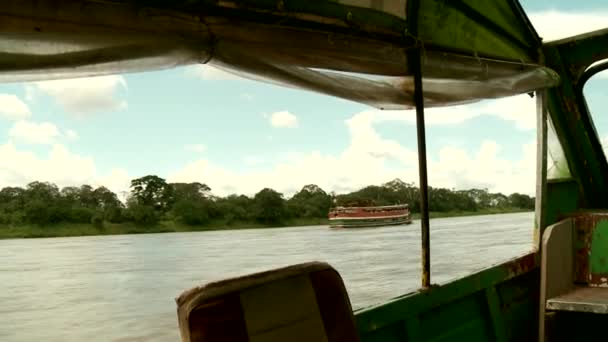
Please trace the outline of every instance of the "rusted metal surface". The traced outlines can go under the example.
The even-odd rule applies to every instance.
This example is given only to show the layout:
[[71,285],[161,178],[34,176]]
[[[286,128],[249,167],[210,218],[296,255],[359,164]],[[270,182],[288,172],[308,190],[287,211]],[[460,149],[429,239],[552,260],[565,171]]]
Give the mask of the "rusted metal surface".
[[590,286],[604,287],[608,287],[608,262],[607,264],[608,256],[608,219],[606,216],[605,218],[597,221],[592,233],[589,262],[590,267],[589,282]]
[[589,286],[591,287],[595,287],[608,288],[608,273],[591,273],[589,276]]
[[547,300],[546,309],[557,311],[563,311],[584,312],[600,314],[608,314],[608,289],[604,288],[590,287],[579,287],[563,295]]
[[587,283],[589,279],[589,260],[592,232],[595,225],[595,217],[592,215],[580,215],[575,220],[574,240],[573,244],[575,261],[574,264],[574,273],[575,277],[574,281],[577,283]]
[[504,265],[505,268],[507,269],[509,278],[514,277],[527,272],[531,270],[536,267],[538,254],[534,253],[535,254],[529,254],[521,258],[516,259]]
[[608,286],[608,251],[603,247],[608,241],[604,237],[608,238],[608,235],[603,232],[608,226],[608,213],[580,213],[575,218],[575,225],[573,246],[574,250],[574,279],[575,283],[585,284],[596,287],[604,286]]

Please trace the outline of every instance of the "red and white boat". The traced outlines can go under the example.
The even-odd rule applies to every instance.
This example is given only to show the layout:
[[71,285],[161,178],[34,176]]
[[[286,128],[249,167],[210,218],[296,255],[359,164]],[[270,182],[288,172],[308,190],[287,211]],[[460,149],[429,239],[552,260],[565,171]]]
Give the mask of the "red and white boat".
[[329,212],[329,224],[331,228],[348,228],[371,227],[393,225],[410,224],[412,221],[408,204],[399,204],[401,205],[381,206],[349,207],[338,207],[332,208]]

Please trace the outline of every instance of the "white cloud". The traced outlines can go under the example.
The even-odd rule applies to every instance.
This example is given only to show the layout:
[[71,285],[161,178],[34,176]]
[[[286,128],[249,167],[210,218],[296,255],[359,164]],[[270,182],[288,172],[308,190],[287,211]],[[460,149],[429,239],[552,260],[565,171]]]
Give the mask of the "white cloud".
[[451,147],[445,147],[440,150],[439,159],[429,161],[429,183],[433,186],[464,189],[476,187],[481,188],[486,187],[491,190],[507,194],[518,192],[534,195],[535,185],[535,171],[536,145],[534,141],[522,146],[521,160],[512,161],[500,157],[500,146],[494,141],[488,140],[482,142],[478,150],[473,156],[460,149]]
[[79,136],[78,135],[75,131],[71,130],[67,130],[65,133],[66,138],[71,141],[73,141],[78,140]]
[[202,152],[206,151],[206,146],[202,144],[189,144],[185,146],[184,145],[185,150],[193,152],[202,153]]
[[65,146],[59,144],[53,145],[46,158],[40,158],[34,153],[27,151],[19,151],[11,142],[4,145],[0,145],[0,184],[3,186],[11,185],[16,186],[21,186],[35,180],[51,181],[63,185],[79,185],[90,182],[95,177],[95,167],[93,161],[90,157],[83,157],[70,153]]
[[118,98],[117,93],[120,89],[126,89],[126,81],[121,75],[104,76],[72,79],[37,82],[25,87],[29,98],[33,99],[39,92],[53,97],[58,104],[66,111],[75,115],[84,115],[101,111],[113,111],[125,109],[128,106],[126,101]]
[[[355,190],[370,184],[380,184],[398,177],[405,181],[418,183],[418,161],[416,151],[402,145],[396,141],[383,138],[374,127],[378,120],[379,111],[365,111],[354,115],[346,122],[350,135],[350,145],[339,155],[330,155],[315,151],[308,153],[287,153],[269,170],[236,172],[212,163],[208,160],[202,159],[189,164],[168,177],[169,181],[199,181],[210,185],[216,195],[225,195],[236,192],[251,195],[268,186],[290,195],[305,185],[313,182],[328,191],[344,192]],[[505,193],[520,192],[533,195],[535,190],[535,142],[522,146],[521,159],[514,161],[501,157],[500,147],[495,141],[488,140],[480,143],[476,152],[472,154],[459,148],[447,146],[441,149],[438,155],[428,157],[429,183],[433,186],[455,188],[487,187],[491,191],[499,191]],[[403,121],[403,113],[399,115],[386,115],[382,120]],[[521,119],[521,125],[527,127],[527,120]],[[464,118],[470,115],[461,110]],[[471,110],[472,115],[478,115],[475,110]],[[528,113],[534,117],[534,111]]]
[[46,155],[40,156],[30,151],[20,150],[11,142],[0,146],[0,187],[11,186],[23,186],[33,181],[48,181],[56,184],[60,187],[69,186],[79,186],[83,184],[89,184],[93,186],[105,186],[124,199],[124,191],[128,191],[130,179],[125,169],[112,169],[108,175],[100,175],[97,171],[93,158],[72,153],[68,148],[60,144],[53,144]]
[[293,114],[287,111],[281,111],[270,114],[270,122],[273,127],[282,128],[292,128],[297,127],[298,123],[297,117]]
[[18,120],[30,118],[31,114],[29,107],[22,101],[16,96],[11,94],[0,94],[0,118],[12,120]]
[[[204,159],[188,164],[167,177],[168,181],[200,181],[210,185],[216,195],[224,195],[236,192],[251,195],[268,185],[288,195],[309,183],[318,184],[326,190],[340,192],[351,191],[369,184],[379,184],[397,177],[416,184],[418,180],[416,151],[394,140],[383,138],[373,125],[384,122],[415,125],[415,111],[388,111],[368,110],[354,115],[345,123],[350,133],[350,145],[343,151],[336,155],[313,151],[306,153],[287,153],[268,170],[231,170]],[[428,158],[429,182],[432,186],[455,188],[486,187],[491,191],[499,191],[505,193],[520,192],[534,195],[536,146],[533,140],[522,146],[519,160],[510,160],[503,156],[500,144],[492,140],[486,140],[479,143],[473,152],[447,145]],[[88,183],[104,185],[119,194],[128,190],[130,177],[125,169],[112,169],[108,175],[98,176],[93,159],[72,154],[63,145],[53,145],[50,153],[43,159],[30,152],[18,151],[13,144],[0,145],[0,183],[22,185],[34,179],[45,179],[64,185]],[[481,102],[472,105],[426,109],[426,121],[428,125],[453,125],[482,116],[501,118],[521,130],[534,130],[536,126],[535,101],[526,94],[515,97]],[[115,108],[127,105],[115,98],[115,90],[125,86],[121,77],[102,84],[90,85],[90,90],[78,92],[78,87],[88,81],[81,80],[73,83],[67,81],[41,82],[35,84],[36,93],[42,91],[57,98],[58,103],[73,112],[85,112],[92,108]],[[555,11],[531,12],[530,17],[540,35],[547,41],[566,37],[605,27],[608,11],[569,13]],[[27,118],[31,115],[27,106],[13,95],[0,95],[0,116],[15,120]],[[207,65],[189,68],[190,73],[207,80],[233,80],[241,77]],[[44,133],[35,138],[14,128],[13,137],[24,136],[28,139],[39,139],[48,142],[59,137],[76,138],[76,134],[69,131],[56,133],[43,123],[35,127]],[[296,127],[299,119],[287,110],[267,116],[273,127]],[[249,165],[269,164],[268,160],[255,156],[246,156],[242,161]],[[205,145],[192,144],[184,147],[193,152],[204,152]],[[103,101],[86,101],[87,98],[97,98],[102,93],[108,95]],[[251,100],[250,94],[240,94],[242,100]],[[608,147],[608,137],[601,142]],[[77,94],[76,99],[71,99],[70,94]],[[273,136],[266,136],[269,142]]]
[[53,124],[48,122],[40,122],[40,123],[24,120],[19,120],[10,129],[8,133],[9,138],[14,141],[17,142],[29,144],[40,144],[47,145],[55,143],[60,139],[64,138],[70,141],[74,141],[78,139],[78,136],[76,132],[72,130],[66,130],[64,133]]
[[102,176],[97,178],[93,182],[97,187],[102,185],[106,187],[117,195],[122,202],[126,201],[128,193],[130,186],[130,177],[126,169],[120,168],[113,168],[108,175]]
[[19,142],[30,144],[51,144],[62,135],[59,130],[54,124],[46,122],[38,123],[27,121],[17,121],[9,131],[9,137]]
[[608,9],[601,9],[597,11],[571,11],[567,12],[555,10],[532,12],[529,14],[530,20],[539,34],[545,42],[569,37],[605,28],[607,27],[606,18],[608,15]]
[[[425,122],[426,126],[446,125],[458,124],[477,117],[484,116],[494,116],[514,123],[517,128],[521,130],[532,130],[536,128],[536,100],[528,95],[524,94],[516,96],[494,100],[487,100],[472,104],[447,107],[441,107],[425,109]],[[367,115],[371,117],[372,122],[399,121],[412,125],[416,125],[416,114],[414,110],[392,111],[383,111],[374,109],[358,114],[361,115]]]

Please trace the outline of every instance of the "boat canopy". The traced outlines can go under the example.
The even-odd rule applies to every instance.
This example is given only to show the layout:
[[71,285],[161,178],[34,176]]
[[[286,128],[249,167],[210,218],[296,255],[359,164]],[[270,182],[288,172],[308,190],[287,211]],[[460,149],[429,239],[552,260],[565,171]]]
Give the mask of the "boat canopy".
[[542,65],[541,41],[516,0],[239,0],[3,0],[0,6],[0,82],[33,81],[142,71],[205,63],[251,78],[314,91],[385,109],[408,109],[414,107],[414,78],[407,61],[413,50],[420,51],[425,107],[451,105],[530,92],[556,85],[559,81],[558,74]]

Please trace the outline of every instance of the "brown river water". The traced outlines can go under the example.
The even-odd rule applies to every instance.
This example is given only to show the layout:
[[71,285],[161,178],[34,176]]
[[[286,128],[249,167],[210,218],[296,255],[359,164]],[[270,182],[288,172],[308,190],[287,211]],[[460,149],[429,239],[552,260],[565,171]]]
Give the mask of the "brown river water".
[[[174,298],[184,290],[207,282],[307,261],[327,261],[341,273],[355,309],[379,303],[416,289],[420,283],[420,221],[414,221],[412,225],[350,230],[332,230],[324,226],[249,230],[61,238],[0,240],[0,341],[179,341]],[[512,214],[436,219],[431,220],[431,262],[433,283],[443,283],[530,251],[533,247],[533,213]]]

